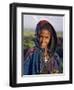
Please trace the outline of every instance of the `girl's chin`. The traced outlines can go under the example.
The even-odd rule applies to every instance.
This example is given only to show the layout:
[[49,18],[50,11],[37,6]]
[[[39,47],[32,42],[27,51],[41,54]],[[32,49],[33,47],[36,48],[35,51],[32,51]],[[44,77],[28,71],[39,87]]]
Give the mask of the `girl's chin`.
[[41,46],[41,48],[48,48],[45,46]]
[[46,43],[42,43],[44,44],[41,44],[41,48],[47,48],[47,44]]

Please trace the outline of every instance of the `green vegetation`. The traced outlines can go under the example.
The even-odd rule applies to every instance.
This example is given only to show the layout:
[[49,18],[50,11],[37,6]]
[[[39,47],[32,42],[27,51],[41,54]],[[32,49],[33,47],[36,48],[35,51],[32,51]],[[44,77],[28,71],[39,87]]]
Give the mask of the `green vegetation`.
[[34,42],[35,36],[33,31],[29,32],[31,31],[25,31],[23,34],[24,40],[23,44],[24,42],[24,49],[34,47],[35,46]]

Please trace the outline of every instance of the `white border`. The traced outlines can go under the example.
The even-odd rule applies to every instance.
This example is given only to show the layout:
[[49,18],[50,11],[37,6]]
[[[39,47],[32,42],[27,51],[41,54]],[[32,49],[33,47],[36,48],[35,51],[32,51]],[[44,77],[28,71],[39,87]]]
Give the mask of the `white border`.
[[[59,10],[51,9],[42,9],[38,8],[40,9],[36,8],[27,8],[25,7],[26,8],[22,7],[19,8],[18,6],[17,11],[17,83],[24,83],[39,82],[43,82],[47,81],[45,82],[49,81],[47,82],[51,81],[49,82],[54,81],[62,81],[69,80],[69,11],[67,10],[61,10],[57,9]],[[22,38],[21,40],[21,32],[22,28],[21,30],[22,27],[21,20],[22,22],[21,17],[21,13],[26,13],[24,12],[29,13],[27,12],[31,13],[35,12],[33,13],[45,13],[52,14],[50,13],[55,14],[64,14],[65,15],[64,18],[63,27],[64,25],[63,30],[63,41],[64,39],[63,44],[63,54],[64,52],[63,56],[64,54],[63,61],[64,73],[62,74],[52,74],[50,75],[51,74],[47,75],[38,75],[26,76],[26,75],[22,77],[21,74],[21,69],[22,71],[21,66],[22,64],[21,59],[22,55],[21,54],[21,48],[22,50],[21,45],[22,45],[21,42]]]

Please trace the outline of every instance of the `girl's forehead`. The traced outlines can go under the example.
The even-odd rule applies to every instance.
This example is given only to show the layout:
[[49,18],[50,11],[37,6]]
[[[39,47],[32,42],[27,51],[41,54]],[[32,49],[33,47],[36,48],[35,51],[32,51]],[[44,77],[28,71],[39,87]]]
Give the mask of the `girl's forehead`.
[[44,29],[39,33],[42,34],[51,34],[51,32],[46,29]]

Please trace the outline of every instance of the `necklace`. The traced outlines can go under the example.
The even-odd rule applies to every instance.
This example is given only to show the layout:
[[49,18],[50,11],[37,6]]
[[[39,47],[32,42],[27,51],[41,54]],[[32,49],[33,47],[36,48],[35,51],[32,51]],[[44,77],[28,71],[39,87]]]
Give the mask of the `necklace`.
[[47,62],[48,60],[45,56],[45,60],[43,61]]

